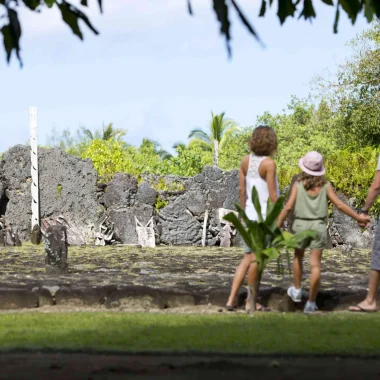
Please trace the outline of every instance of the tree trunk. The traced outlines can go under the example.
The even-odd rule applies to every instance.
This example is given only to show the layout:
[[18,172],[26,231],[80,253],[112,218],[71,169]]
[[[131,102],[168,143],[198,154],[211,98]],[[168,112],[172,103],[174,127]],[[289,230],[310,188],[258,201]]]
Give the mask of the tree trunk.
[[218,140],[214,139],[214,145],[213,160],[213,164],[214,166],[218,166],[219,147],[219,143]]

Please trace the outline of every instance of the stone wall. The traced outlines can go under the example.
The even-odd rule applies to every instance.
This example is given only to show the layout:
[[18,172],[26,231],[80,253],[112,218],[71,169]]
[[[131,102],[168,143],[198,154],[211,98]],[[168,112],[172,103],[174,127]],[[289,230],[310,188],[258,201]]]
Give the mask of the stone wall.
[[[98,226],[101,206],[98,201],[97,174],[90,160],[84,160],[70,155],[58,149],[47,149],[39,148],[39,155],[40,214],[42,218],[63,216],[68,220],[80,231],[87,241],[91,240],[94,230]],[[1,210],[18,229],[22,241],[28,240],[31,230],[31,192],[30,147],[18,145],[4,153],[0,164],[0,198]]]
[[[205,167],[202,173],[192,177],[186,177],[145,175],[140,185],[132,175],[118,172],[108,184],[99,184],[97,174],[91,162],[67,154],[58,149],[46,149],[40,148],[39,154],[41,218],[63,216],[68,220],[86,237],[86,241],[90,243],[101,222],[107,217],[106,224],[114,227],[116,240],[125,244],[137,244],[136,219],[144,226],[153,218],[156,244],[171,245],[201,245],[206,209],[208,213],[206,225],[206,246],[218,246],[224,234],[223,221],[219,220],[218,211],[221,208],[234,210],[234,203],[238,201],[238,170],[226,172],[214,167]],[[5,214],[12,223],[18,228],[21,239],[25,241],[29,238],[31,228],[30,159],[30,147],[19,145],[12,148],[4,154],[0,163],[0,214]],[[346,248],[370,248],[373,240],[375,220],[369,229],[362,231],[353,220],[334,209],[333,215],[329,222],[330,246]],[[232,243],[239,246],[242,242],[238,235],[233,235]],[[353,205],[353,201],[340,195],[347,204]]]
[[[117,173],[105,189],[105,194],[102,202],[109,217],[108,223],[114,223],[115,232],[118,240],[126,244],[137,244],[137,234],[135,230],[135,217],[145,226],[153,217],[156,234],[156,244],[177,245],[200,245],[206,210],[210,213],[207,222],[206,245],[213,246],[218,245],[223,235],[222,226],[218,218],[217,212],[218,208],[234,209],[234,202],[238,201],[238,171],[224,172],[216,167],[206,167],[203,173],[190,178],[171,176],[164,177],[154,176],[145,176],[139,187],[136,180],[128,174]],[[157,190],[153,187],[161,187],[166,187],[166,189]],[[160,203],[163,207],[159,207]]]

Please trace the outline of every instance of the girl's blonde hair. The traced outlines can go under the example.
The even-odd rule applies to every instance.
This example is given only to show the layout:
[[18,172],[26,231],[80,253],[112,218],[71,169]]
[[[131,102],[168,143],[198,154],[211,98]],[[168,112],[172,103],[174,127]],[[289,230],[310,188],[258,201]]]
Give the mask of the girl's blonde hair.
[[249,146],[251,151],[257,156],[271,156],[276,152],[277,148],[277,137],[275,132],[273,128],[266,126],[261,125],[256,127],[253,132],[249,141]]
[[298,176],[298,181],[303,183],[303,185],[306,191],[311,190],[312,190],[317,187],[321,187],[325,185],[328,181],[327,180],[324,176],[313,176],[304,172],[300,172],[302,173]]

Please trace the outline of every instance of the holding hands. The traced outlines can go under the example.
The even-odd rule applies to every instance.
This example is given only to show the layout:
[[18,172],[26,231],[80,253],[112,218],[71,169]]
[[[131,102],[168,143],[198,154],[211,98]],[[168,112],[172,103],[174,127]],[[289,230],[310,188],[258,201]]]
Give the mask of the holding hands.
[[365,213],[361,213],[359,216],[359,218],[357,220],[360,227],[364,228],[368,226],[370,224],[371,220],[370,216],[369,215]]

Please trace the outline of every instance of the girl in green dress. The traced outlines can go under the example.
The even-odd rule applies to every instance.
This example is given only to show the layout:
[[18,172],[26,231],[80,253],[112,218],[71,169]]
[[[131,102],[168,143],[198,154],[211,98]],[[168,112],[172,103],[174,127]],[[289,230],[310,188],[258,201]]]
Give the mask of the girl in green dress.
[[287,292],[290,298],[295,302],[301,302],[302,292],[301,285],[304,253],[306,248],[310,248],[310,268],[311,274],[309,298],[305,306],[304,313],[311,313],[317,311],[317,307],[315,302],[320,282],[320,268],[322,253],[326,246],[327,242],[328,200],[332,202],[338,210],[358,221],[361,226],[366,226],[370,221],[369,215],[359,215],[337,197],[332,186],[324,177],[325,171],[323,164],[323,158],[321,154],[313,151],[308,153],[299,160],[299,166],[302,171],[297,181],[292,187],[289,199],[280,215],[278,219],[278,226],[281,228],[287,215],[293,210],[295,218],[292,227],[293,232],[296,233],[308,230],[312,230],[317,232],[316,237],[312,239],[303,246],[295,250],[293,266],[294,286],[289,287]]

